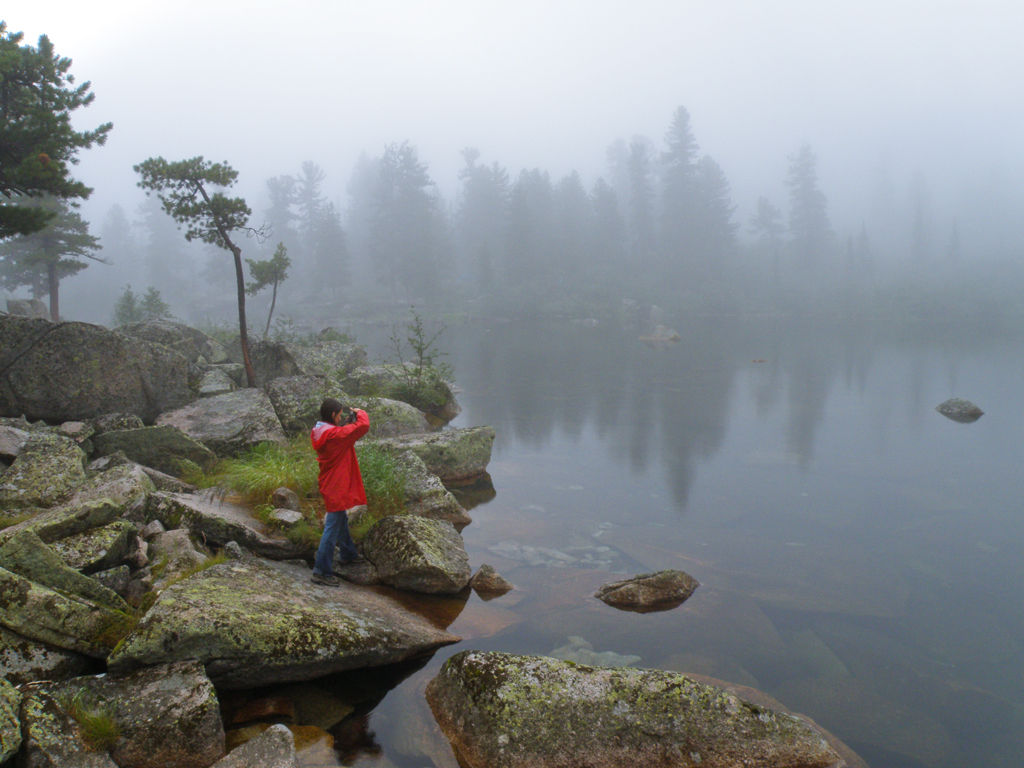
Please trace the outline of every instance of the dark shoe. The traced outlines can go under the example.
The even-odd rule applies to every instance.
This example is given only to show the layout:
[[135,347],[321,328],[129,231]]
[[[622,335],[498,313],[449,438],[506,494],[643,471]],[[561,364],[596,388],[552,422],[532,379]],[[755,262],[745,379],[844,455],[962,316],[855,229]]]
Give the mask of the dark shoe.
[[333,574],[321,574],[313,573],[311,577],[311,582],[315,584],[333,587],[338,587],[341,583],[341,579]]
[[361,554],[357,554],[356,556],[351,559],[347,560],[339,561],[341,565],[349,565],[358,564],[366,562],[366,558]]

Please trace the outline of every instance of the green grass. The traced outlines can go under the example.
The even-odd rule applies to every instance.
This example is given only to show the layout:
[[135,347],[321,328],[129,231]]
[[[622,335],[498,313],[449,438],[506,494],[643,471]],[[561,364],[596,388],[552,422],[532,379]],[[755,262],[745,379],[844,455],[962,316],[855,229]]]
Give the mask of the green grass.
[[89,749],[96,751],[107,750],[114,746],[120,737],[120,727],[113,715],[114,710],[110,704],[98,700],[83,688],[63,703],[68,713],[80,727],[83,740]]
[[404,513],[405,480],[392,455],[372,442],[358,443],[356,449],[367,497],[367,511],[350,531],[354,539],[360,540],[376,522],[384,517]]
[[269,504],[273,493],[278,487],[288,487],[297,493],[300,498],[307,498],[317,490],[319,469],[315,454],[307,436],[299,436],[285,444],[261,443],[239,457],[220,462],[212,474],[213,483],[228,493],[238,494],[249,505],[254,507]]

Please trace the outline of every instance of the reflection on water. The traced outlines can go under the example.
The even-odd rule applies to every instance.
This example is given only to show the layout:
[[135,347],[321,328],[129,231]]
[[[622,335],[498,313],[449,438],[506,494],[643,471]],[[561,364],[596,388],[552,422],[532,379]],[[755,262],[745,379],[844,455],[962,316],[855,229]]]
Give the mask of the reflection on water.
[[[543,655],[568,646],[639,659],[637,665],[695,673],[761,690],[833,731],[874,767],[1018,766],[1024,750],[1024,667],[1019,663],[1024,629],[1024,523],[1019,500],[1022,359],[1019,341],[882,334],[871,330],[676,324],[683,341],[650,347],[620,329],[536,326],[460,327],[448,333],[464,411],[455,426],[490,424],[498,430],[490,472],[496,494],[474,496],[473,523],[462,532],[474,567],[486,561],[517,586],[512,593],[487,603],[470,594],[457,611],[441,611],[464,643],[445,649],[371,711],[368,721],[384,756],[356,755],[355,765],[454,766],[437,735],[419,691],[446,657],[466,647]],[[592,598],[597,588],[619,574],[682,568],[704,585],[682,606],[660,614],[626,614]],[[974,424],[951,423],[933,408],[954,395],[969,398],[988,414]]]

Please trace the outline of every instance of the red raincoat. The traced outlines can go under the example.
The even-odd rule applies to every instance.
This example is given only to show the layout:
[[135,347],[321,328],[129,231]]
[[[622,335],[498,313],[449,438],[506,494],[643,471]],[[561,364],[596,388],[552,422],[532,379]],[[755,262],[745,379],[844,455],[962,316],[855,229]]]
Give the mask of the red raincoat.
[[356,423],[338,426],[318,421],[311,433],[311,442],[318,455],[319,467],[319,488],[328,512],[338,512],[359,505],[366,504],[366,495],[354,447],[356,441],[368,432],[370,423],[367,413],[363,410],[358,410]]

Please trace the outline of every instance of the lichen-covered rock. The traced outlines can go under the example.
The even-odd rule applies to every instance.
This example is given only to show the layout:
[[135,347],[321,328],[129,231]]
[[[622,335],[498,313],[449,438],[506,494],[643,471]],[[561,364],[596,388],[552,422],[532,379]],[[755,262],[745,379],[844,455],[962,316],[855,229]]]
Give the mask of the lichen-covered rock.
[[195,363],[201,358],[210,363],[219,363],[227,361],[228,353],[219,342],[203,332],[184,324],[168,320],[147,320],[119,326],[116,332],[166,346],[181,354],[189,363]]
[[93,437],[93,451],[96,456],[110,456],[120,451],[134,462],[174,476],[181,474],[182,460],[192,462],[208,469],[217,459],[216,455],[203,443],[170,424],[151,427],[141,427],[137,429],[113,429]]
[[429,366],[425,367],[418,387],[414,384],[415,368],[411,363],[405,365],[385,364],[369,366],[364,365],[349,372],[342,382],[346,390],[353,396],[382,397],[406,402],[424,412],[444,421],[450,421],[461,413],[461,409],[449,384],[442,380],[436,370]]
[[453,495],[444,486],[440,479],[430,471],[419,457],[411,451],[401,451],[394,456],[395,462],[404,479],[404,504],[406,513],[426,518],[451,522],[458,530],[471,523],[472,519],[459,504]]
[[261,734],[231,751],[228,755],[216,763],[210,768],[252,768],[256,766],[260,768],[299,768],[295,745],[295,738],[287,726],[278,724],[271,726]]
[[8,298],[6,304],[8,314],[42,319],[50,321],[50,317],[49,310],[46,303],[40,299],[14,299]]
[[217,368],[213,368],[202,372],[197,385],[196,392],[199,398],[214,396],[234,392],[237,388],[236,384],[230,376],[224,371]]
[[94,475],[78,486],[70,497],[59,505],[60,508],[76,509],[101,500],[106,500],[125,510],[139,504],[144,503],[149,494],[155,491],[155,486],[142,467],[137,464],[127,462]]
[[264,387],[285,433],[290,437],[301,434],[307,434],[319,419],[320,406],[325,399],[334,398],[344,403],[348,403],[348,398],[336,380],[327,375],[300,375],[277,377],[267,382]]
[[96,434],[100,434],[104,432],[115,430],[138,429],[144,426],[143,420],[133,413],[119,412],[104,414],[96,417],[91,422]]
[[402,435],[426,433],[430,426],[423,412],[409,404],[401,401],[378,397],[372,398],[359,397],[351,400],[352,404],[367,411],[371,420],[369,436],[375,438],[392,437]]
[[32,531],[47,543],[108,524],[123,513],[123,508],[108,499],[99,499],[71,507],[61,507],[48,510],[38,509],[24,510],[28,513],[33,513],[30,518],[6,529],[0,529],[0,541],[5,540],[21,531]]
[[299,376],[325,376],[336,380],[358,367],[366,364],[366,352],[362,346],[334,341],[319,341],[309,346],[286,342],[259,342],[251,346],[251,356],[258,383],[263,385],[277,378]]
[[150,544],[153,561],[157,564],[158,576],[154,586],[160,591],[170,582],[176,580],[186,573],[200,566],[209,559],[209,555],[196,545],[187,529],[177,529],[163,533],[155,537]]
[[6,671],[4,677],[0,677],[0,765],[18,751],[22,740],[19,713],[22,695],[6,680]]
[[57,551],[60,547],[59,541],[51,548],[35,533],[29,530],[22,530],[0,543],[0,566],[8,570],[45,587],[80,597],[103,605],[113,610],[126,612],[129,608],[118,595],[93,579],[80,573],[74,566],[69,566]]
[[138,533],[134,525],[126,520],[117,520],[105,526],[54,542],[52,546],[67,566],[83,573],[88,574],[112,568],[123,563],[137,548]]
[[3,677],[13,684],[18,685],[39,680],[59,680],[77,676],[84,673],[93,662],[86,656],[25,637],[0,626],[0,667],[3,671]]
[[422,459],[428,469],[444,482],[470,482],[482,474],[490,461],[495,432],[492,427],[484,426],[462,429],[455,429],[417,435],[409,435],[381,440],[378,444],[390,447],[397,451],[410,450]]
[[280,682],[306,680],[343,670],[388,664],[430,652],[460,639],[433,627],[428,621],[401,608],[395,601],[366,589],[348,586],[337,588],[321,587],[310,583],[308,569],[295,565],[254,560],[236,560],[212,567],[167,588],[108,661],[108,669],[119,672],[144,665],[193,658],[203,662],[217,688],[246,688]]
[[[199,662],[187,661],[144,669],[124,675],[104,675],[30,686],[26,698],[26,707],[37,711],[28,724],[27,751],[41,751],[53,743],[58,734],[82,752],[88,752],[79,729],[68,715],[67,704],[77,699],[85,707],[101,710],[119,726],[120,735],[110,750],[111,764],[133,768],[204,768],[220,757],[224,750],[224,733],[215,690]],[[37,765],[79,765],[75,762],[41,762]]]
[[680,570],[665,570],[654,573],[637,575],[628,579],[612,582],[603,585],[594,596],[612,607],[642,613],[666,610],[677,607],[690,597],[700,584],[688,574]]
[[98,603],[45,587],[4,568],[0,568],[0,624],[21,635],[97,658],[104,658],[118,641],[130,618],[126,613],[110,609]]
[[307,554],[304,549],[282,536],[264,533],[264,525],[254,518],[248,509],[225,501],[220,502],[199,496],[164,493],[155,493],[150,496],[147,511],[148,518],[158,520],[168,529],[185,527],[212,547],[222,547],[232,540],[262,557],[279,560],[301,557]]
[[398,588],[427,593],[457,593],[468,585],[471,572],[468,556],[465,551],[462,538],[451,523],[408,515],[397,515],[382,519],[372,528],[363,540],[363,552],[376,568],[381,582]]
[[493,567],[488,564],[482,564],[470,580],[471,587],[477,592],[489,596],[499,596],[513,589],[513,585],[501,576]]
[[978,420],[984,413],[981,409],[970,401],[962,398],[951,398],[936,406],[936,410],[943,415],[952,420],[962,423],[972,423]]
[[32,507],[49,507],[68,497],[86,478],[84,468],[85,453],[69,438],[50,433],[34,432],[29,438],[12,464],[0,477],[0,516],[12,516],[12,511]]
[[286,442],[285,435],[269,398],[262,389],[245,389],[235,392],[202,399],[182,408],[161,414],[156,421],[157,425],[168,425],[176,427],[189,436],[203,444],[219,456],[235,456],[262,442]]
[[29,437],[29,432],[12,426],[0,425],[0,459],[12,460],[18,456],[27,441]]
[[769,768],[784,765],[788,768],[826,768],[840,763],[839,757],[819,734],[797,718],[750,704],[719,689],[701,685],[680,674],[653,670],[594,668],[546,658],[471,651],[465,651],[450,658],[426,688],[427,702],[463,764],[471,768],[558,768],[581,765],[602,768],[636,765]]
[[85,741],[82,730],[69,713],[64,695],[51,694],[48,690],[52,683],[41,682],[26,687],[21,710],[23,743],[18,759],[19,765],[28,768],[118,768],[105,750],[93,750]]
[[43,320],[0,316],[0,349],[5,351],[0,376],[0,414],[59,422],[91,419],[106,413],[125,411],[137,414],[145,421],[153,420],[159,413],[176,408],[189,401],[186,359],[165,346],[110,331],[99,326],[76,322],[53,324]]

